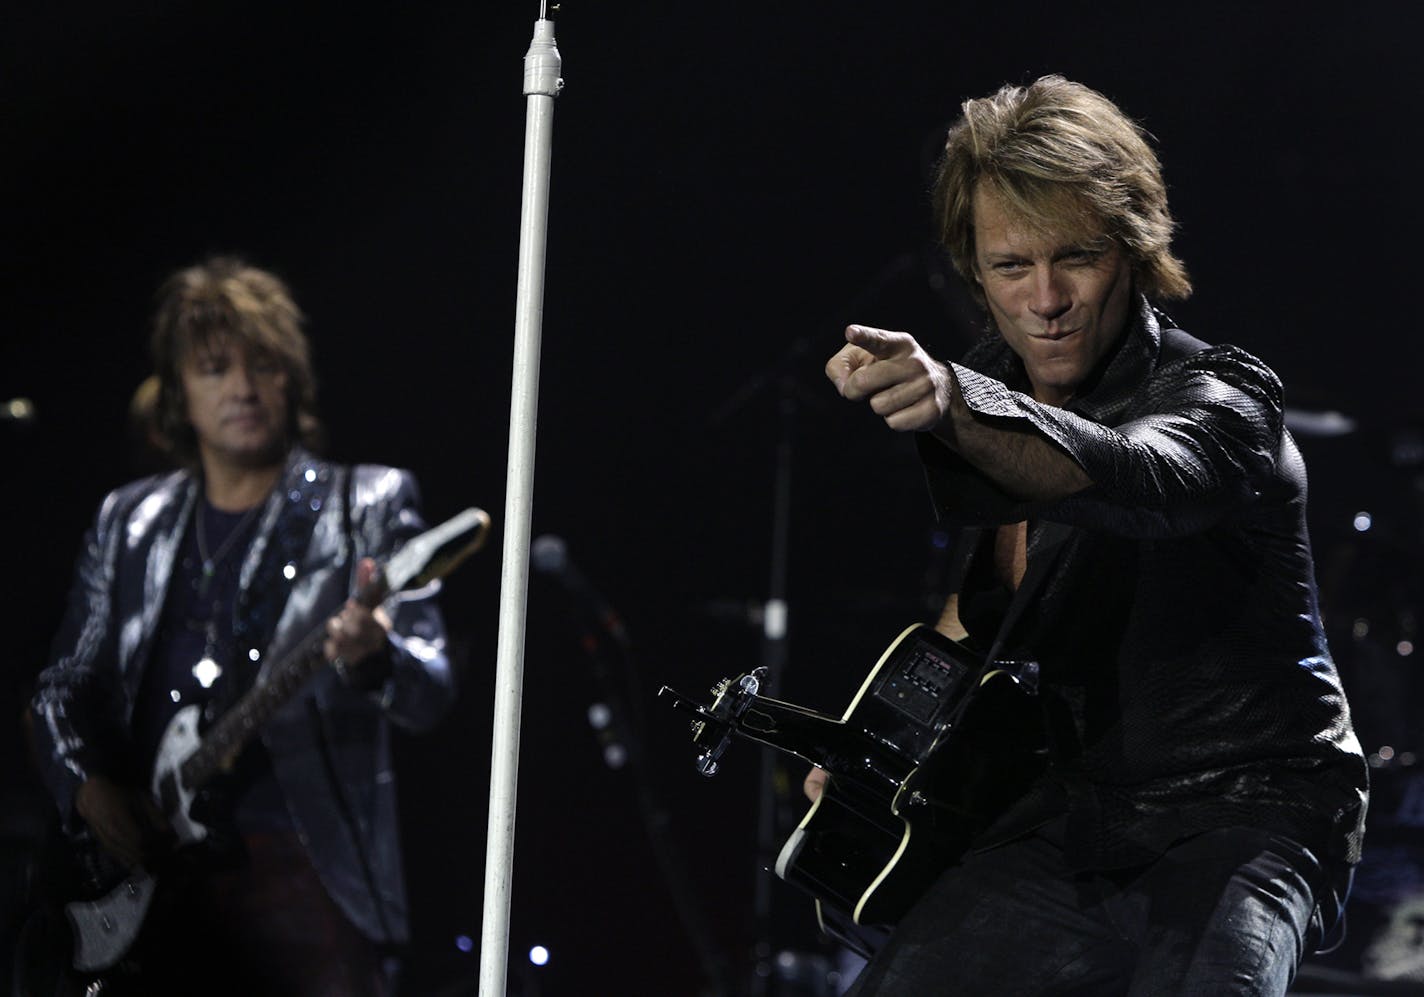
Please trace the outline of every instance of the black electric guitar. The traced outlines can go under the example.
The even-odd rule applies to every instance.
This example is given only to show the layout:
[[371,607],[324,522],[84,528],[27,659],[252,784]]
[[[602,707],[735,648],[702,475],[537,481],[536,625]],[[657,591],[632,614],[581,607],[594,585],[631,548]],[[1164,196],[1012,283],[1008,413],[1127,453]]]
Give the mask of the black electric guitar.
[[927,626],[907,627],[883,654],[840,719],[759,694],[765,668],[719,683],[712,705],[700,705],[664,686],[661,692],[676,708],[692,713],[697,770],[710,777],[734,735],[788,752],[831,773],[824,790],[781,849],[773,869],[780,878],[814,896],[824,926],[827,903],[862,926],[894,924],[943,869],[1022,792],[1043,767],[1031,706],[1038,679],[1036,662],[986,662]]
[[[201,729],[200,705],[185,706],[170,721],[159,744],[152,783],[153,793],[173,826],[180,847],[208,838],[208,829],[191,813],[195,796],[220,773],[230,769],[243,749],[275,712],[305,687],[309,679],[327,665],[323,652],[325,618],[287,655],[279,661],[235,705],[205,730]],[[73,968],[88,973],[115,967],[135,942],[159,886],[153,873],[141,868],[130,871],[117,882],[98,882],[97,897],[65,904],[74,939]],[[353,598],[372,610],[394,592],[424,586],[444,576],[485,542],[490,519],[485,511],[472,507],[407,542]]]

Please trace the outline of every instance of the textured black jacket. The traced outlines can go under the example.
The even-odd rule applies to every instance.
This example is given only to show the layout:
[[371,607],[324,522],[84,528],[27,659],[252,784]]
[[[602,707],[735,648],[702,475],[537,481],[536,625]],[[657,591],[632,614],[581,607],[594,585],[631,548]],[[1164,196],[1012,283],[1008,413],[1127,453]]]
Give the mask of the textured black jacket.
[[[1068,858],[1080,868],[1114,868],[1143,862],[1183,835],[1241,824],[1286,833],[1335,865],[1359,861],[1368,774],[1321,625],[1306,519],[1306,469],[1283,421],[1282,384],[1263,363],[1233,346],[1208,347],[1177,330],[1164,332],[1144,301],[1132,327],[1093,383],[1063,409],[1039,405],[1028,394],[1021,363],[997,335],[981,343],[954,369],[968,406],[980,417],[1035,431],[1071,456],[1094,482],[1088,490],[1046,505],[1016,502],[938,441],[923,435],[919,442],[936,505],[943,520],[963,527],[951,580],[970,639],[994,656],[1039,661],[1051,760],[1050,774],[996,830],[1001,839],[1068,808]],[[1001,589],[988,566],[995,524],[1029,521],[1027,569],[1016,594]]]
[[[381,690],[359,693],[340,682],[330,668],[321,671],[300,695],[274,716],[261,734],[293,822],[325,887],[356,926],[376,941],[405,940],[407,919],[390,760],[388,718],[415,730],[434,723],[454,698],[441,617],[432,599],[414,598],[395,605],[391,646],[393,673]],[[46,670],[39,677],[34,709],[43,774],[66,823],[74,826],[73,793],[90,773],[119,776],[131,752],[128,731],[177,557],[199,493],[199,478],[182,471],[130,483],[107,496],[82,547],[67,610]],[[367,555],[382,560],[423,529],[414,480],[406,471],[378,466],[340,467],[296,450],[261,513],[257,531],[240,568],[238,607],[250,616],[272,616],[252,631],[264,635],[254,649],[265,669],[338,609],[352,589],[356,562]],[[273,584],[286,590],[256,592]]]

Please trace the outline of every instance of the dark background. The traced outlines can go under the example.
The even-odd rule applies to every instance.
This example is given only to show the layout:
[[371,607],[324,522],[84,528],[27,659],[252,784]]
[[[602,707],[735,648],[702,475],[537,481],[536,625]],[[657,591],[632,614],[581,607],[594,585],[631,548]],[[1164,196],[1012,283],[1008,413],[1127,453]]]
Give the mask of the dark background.
[[[980,321],[927,241],[926,168],[961,99],[1056,71],[1103,90],[1156,136],[1197,294],[1172,316],[1196,335],[1255,351],[1282,373],[1292,407],[1345,413],[1357,428],[1345,437],[1300,436],[1312,471],[1316,539],[1332,633],[1375,618],[1370,689],[1355,696],[1363,727],[1417,736],[1417,680],[1394,644],[1411,636],[1418,595],[1420,422],[1418,210],[1413,111],[1421,94],[1405,6],[1361,5],[1310,18],[1299,5],[989,5],[808,3],[600,4],[570,0],[556,22],[567,88],[557,100],[533,532],[563,536],[571,558],[627,623],[632,653],[593,639],[564,589],[537,575],[531,587],[511,940],[511,986],[532,993],[696,994],[706,979],[654,856],[632,772],[606,768],[586,708],[629,686],[647,727],[647,783],[670,810],[653,835],[680,852],[713,948],[744,978],[754,940],[756,751],[742,746],[711,783],[694,775],[683,720],[652,699],[663,681],[692,694],[759,661],[760,641],[745,608],[768,595],[777,440],[787,427],[792,471],[787,697],[838,713],[885,643],[925,612],[939,552],[910,444],[833,394],[820,373],[849,320],[910,330],[947,359],[962,353]],[[11,5],[0,28],[4,188],[0,398],[33,398],[34,424],[2,423],[8,627],[3,696],[7,733],[48,650],[80,536],[105,491],[146,469],[124,422],[130,394],[147,373],[146,330],[154,290],[168,272],[214,251],[235,252],[286,277],[309,316],[332,457],[412,467],[433,521],[475,503],[502,520],[524,115],[520,72],[537,4],[286,5],[213,1],[198,8],[183,3]],[[411,993],[469,993],[479,960],[456,940],[479,937],[500,550],[498,537],[448,585],[444,600],[463,685],[456,713],[434,733],[398,744],[415,931],[408,976]],[[818,952],[805,905],[776,885],[772,947]],[[30,790],[17,734],[5,750],[16,814]],[[523,969],[532,944],[549,946],[549,966]],[[1369,535],[1349,525],[1362,509],[1375,515]]]

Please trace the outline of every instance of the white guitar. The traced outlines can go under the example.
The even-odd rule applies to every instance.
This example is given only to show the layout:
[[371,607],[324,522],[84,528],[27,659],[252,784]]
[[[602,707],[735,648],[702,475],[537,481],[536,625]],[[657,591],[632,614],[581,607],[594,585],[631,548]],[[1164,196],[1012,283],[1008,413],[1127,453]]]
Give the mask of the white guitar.
[[[208,837],[208,828],[190,814],[195,795],[216,775],[230,768],[246,745],[278,709],[288,703],[326,663],[322,650],[326,634],[324,620],[206,731],[200,731],[200,705],[194,704],[179,710],[166,728],[158,749],[152,784],[154,794],[171,823],[180,846],[197,843]],[[113,967],[128,951],[139,934],[158,887],[156,876],[139,867],[95,899],[69,902],[64,909],[74,931],[74,969],[95,973]],[[362,605],[375,609],[392,593],[423,586],[444,576],[485,542],[491,518],[483,510],[473,507],[408,541],[354,597]]]

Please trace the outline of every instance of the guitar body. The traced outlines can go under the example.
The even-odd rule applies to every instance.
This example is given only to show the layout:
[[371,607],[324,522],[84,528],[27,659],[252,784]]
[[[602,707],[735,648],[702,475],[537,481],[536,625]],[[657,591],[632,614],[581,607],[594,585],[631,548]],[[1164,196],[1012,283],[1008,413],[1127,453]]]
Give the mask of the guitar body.
[[[116,964],[133,945],[149,911],[158,887],[156,878],[141,867],[130,872],[96,898],[68,903],[64,908],[74,936],[74,968],[86,972],[107,969]],[[183,782],[181,765],[196,752],[202,742],[199,728],[201,709],[196,704],[179,709],[165,729],[157,753],[152,790],[175,832],[179,847],[200,842],[208,836],[208,829],[190,815],[195,792]]]
[[208,829],[190,815],[196,790],[184,782],[182,765],[201,748],[202,740],[200,731],[201,709],[196,703],[178,710],[166,727],[157,750],[152,788],[155,797],[169,819],[180,845],[195,843],[207,837]]
[[991,668],[966,649],[919,623],[906,629],[885,651],[839,720],[746,692],[744,683],[726,683],[694,740],[705,746],[719,729],[793,753],[831,773],[821,794],[781,849],[773,869],[780,878],[845,913],[859,926],[894,924],[944,869],[1023,792],[1042,769],[1039,741],[1030,708],[1037,677],[1036,664],[1003,662]]

